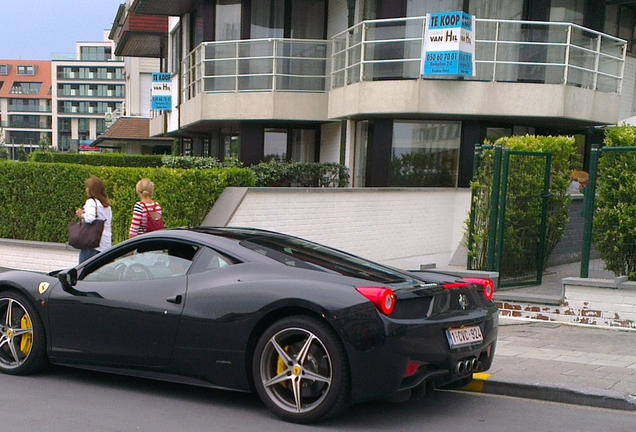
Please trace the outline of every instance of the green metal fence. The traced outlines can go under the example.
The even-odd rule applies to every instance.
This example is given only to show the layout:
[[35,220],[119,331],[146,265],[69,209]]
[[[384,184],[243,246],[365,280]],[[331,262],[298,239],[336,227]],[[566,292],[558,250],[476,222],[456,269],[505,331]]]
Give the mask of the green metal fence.
[[[499,287],[534,285],[541,283],[543,273],[547,219],[547,207],[549,192],[552,155],[548,153],[514,151],[498,146],[477,146],[475,156],[473,192],[469,225],[468,243],[469,255],[468,268],[499,272]],[[484,160],[484,151],[491,151]],[[479,171],[480,179],[476,179]]]

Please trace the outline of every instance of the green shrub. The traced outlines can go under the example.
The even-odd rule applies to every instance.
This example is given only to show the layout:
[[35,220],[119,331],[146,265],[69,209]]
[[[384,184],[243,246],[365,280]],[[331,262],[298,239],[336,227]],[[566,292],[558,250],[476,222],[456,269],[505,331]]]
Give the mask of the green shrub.
[[166,227],[195,226],[200,224],[226,186],[254,186],[254,173],[246,169],[181,170],[162,168],[142,168],[96,167],[88,165],[39,163],[20,164],[0,161],[0,238],[19,239],[63,243],[67,241],[67,223],[77,220],[74,214],[75,209],[82,206],[86,198],[83,182],[92,174],[103,180],[112,203],[113,215],[113,245],[127,238],[133,207],[138,198],[135,192],[135,183],[143,177],[150,178],[156,185],[155,199],[162,205]]
[[[502,267],[526,269],[534,263],[532,256],[537,253],[536,246],[541,218],[541,199],[538,199],[543,188],[545,159],[511,156],[507,195],[507,204],[504,224],[505,230],[503,238]],[[561,136],[516,136],[500,138],[494,144],[513,151],[550,153],[552,157],[549,192],[547,207],[547,226],[543,265],[544,269],[554,248],[562,237],[569,219],[568,209],[571,200],[567,192],[571,171],[570,160],[575,148],[574,138]],[[482,159],[476,179],[471,185],[473,193],[473,244],[468,253],[474,269],[486,269],[486,255],[489,239],[489,220],[491,209],[490,201],[492,190],[494,150],[490,149],[482,151]],[[466,221],[467,229],[471,221]]]
[[606,269],[613,272],[618,276],[627,274],[631,281],[636,278],[636,127],[630,126],[619,126],[606,129],[604,143],[606,147],[633,147],[635,151],[619,152],[604,152],[599,162],[594,219],[593,224],[593,242],[596,250],[604,261]]
[[263,187],[346,187],[349,182],[349,177],[348,168],[343,165],[336,163],[304,163],[298,162],[282,163],[274,161],[262,162],[249,168],[255,173],[256,179],[256,186]]
[[55,152],[38,150],[29,154],[29,162],[67,163],[96,166],[127,167],[152,167],[154,168],[162,166],[162,155],[130,155],[123,153],[87,153],[87,154],[63,152]]

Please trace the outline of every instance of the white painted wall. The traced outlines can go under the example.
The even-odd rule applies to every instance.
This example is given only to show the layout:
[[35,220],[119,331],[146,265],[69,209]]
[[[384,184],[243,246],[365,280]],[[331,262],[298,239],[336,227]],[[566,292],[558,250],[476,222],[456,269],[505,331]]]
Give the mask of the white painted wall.
[[466,189],[428,188],[415,189],[331,188],[227,188],[201,225],[219,226],[253,227],[277,231],[301,237],[383,263],[406,269],[417,269],[420,265],[434,263],[439,267],[446,267],[463,239],[463,223],[467,219],[470,205],[470,191]]

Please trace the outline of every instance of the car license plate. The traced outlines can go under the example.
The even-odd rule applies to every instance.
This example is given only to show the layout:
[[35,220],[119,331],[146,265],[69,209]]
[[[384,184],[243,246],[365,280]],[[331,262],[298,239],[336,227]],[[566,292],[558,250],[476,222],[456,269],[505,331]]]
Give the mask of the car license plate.
[[483,337],[480,326],[472,326],[470,327],[464,327],[456,329],[447,329],[446,333],[450,348],[455,348],[467,345],[483,342]]

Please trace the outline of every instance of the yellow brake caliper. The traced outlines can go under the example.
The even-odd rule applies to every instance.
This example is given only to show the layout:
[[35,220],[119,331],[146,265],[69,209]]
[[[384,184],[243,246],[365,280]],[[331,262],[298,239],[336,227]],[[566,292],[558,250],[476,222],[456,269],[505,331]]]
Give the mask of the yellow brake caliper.
[[[31,350],[33,341],[33,337],[32,333],[28,333],[21,336],[20,348],[21,352],[25,355],[29,354]],[[26,313],[21,319],[21,329],[32,329],[32,324],[29,317]]]
[[[277,375],[279,375],[283,373],[287,368],[286,364],[283,358],[279,356],[278,358],[277,365]],[[287,387],[287,382],[283,382],[281,383],[280,383],[283,387]],[[287,352],[289,351],[289,347],[288,346],[283,349]]]

